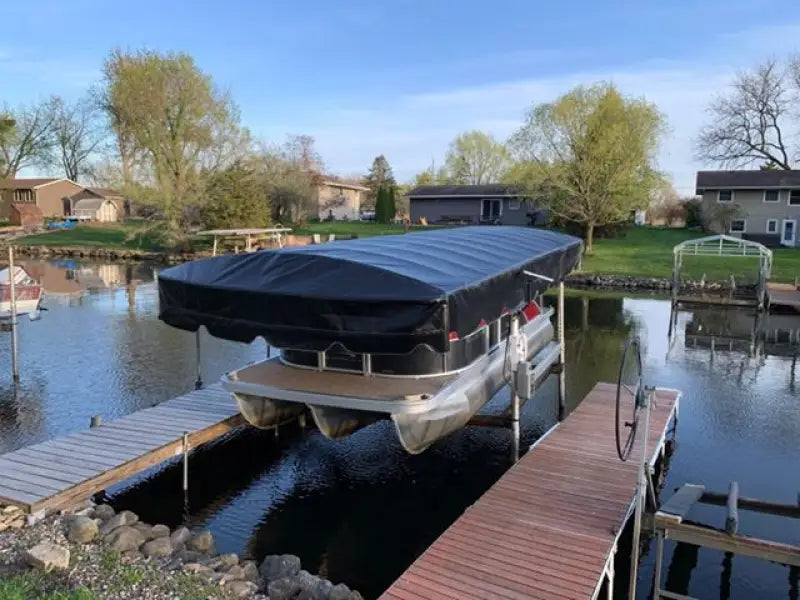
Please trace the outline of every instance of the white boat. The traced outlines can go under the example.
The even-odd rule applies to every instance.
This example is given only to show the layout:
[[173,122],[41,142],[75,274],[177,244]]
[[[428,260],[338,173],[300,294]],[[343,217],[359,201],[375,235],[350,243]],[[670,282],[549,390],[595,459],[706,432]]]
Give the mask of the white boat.
[[[17,316],[28,314],[32,318],[37,318],[39,311],[43,291],[40,283],[29,275],[22,266],[14,265],[14,283],[16,303],[16,312]],[[10,269],[7,267],[0,270],[0,319],[8,320],[12,317],[11,303],[11,290]]]
[[535,385],[560,358],[560,345],[553,340],[552,309],[543,310],[536,300],[549,285],[562,279],[577,263],[582,246],[578,238],[540,229],[509,227],[466,227],[221,257],[186,263],[159,273],[160,318],[171,325],[195,332],[201,324],[214,336],[245,342],[262,335],[281,354],[224,375],[222,384],[232,393],[248,423],[270,429],[309,410],[320,430],[329,438],[339,438],[380,419],[391,418],[402,446],[410,453],[420,453],[436,441],[462,426],[519,372]]

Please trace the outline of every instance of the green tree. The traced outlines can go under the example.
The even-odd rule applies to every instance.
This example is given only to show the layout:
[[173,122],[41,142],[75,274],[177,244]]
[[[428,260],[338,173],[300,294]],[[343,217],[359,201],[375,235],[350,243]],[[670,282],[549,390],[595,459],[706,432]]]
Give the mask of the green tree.
[[509,159],[508,152],[504,144],[498,142],[489,134],[477,130],[473,130],[457,136],[451,143],[445,161],[447,178],[454,183],[463,184],[479,184],[494,183],[501,180],[509,165]]
[[270,221],[270,205],[266,190],[253,170],[240,164],[236,164],[210,176],[207,181],[202,211],[202,221],[207,228],[265,227]]
[[239,114],[230,97],[216,88],[210,77],[199,69],[190,55],[179,53],[160,53],[144,50],[133,53],[114,52],[106,63],[104,87],[100,96],[120,145],[130,157],[137,153],[142,154],[147,174],[156,188],[153,195],[173,237],[179,236],[188,207],[199,204],[204,190],[204,176],[232,164],[233,156],[220,157],[220,147],[228,147],[232,138],[239,138]]
[[396,183],[391,167],[384,155],[379,155],[374,160],[365,179],[365,185],[371,189],[370,196],[376,199],[376,206],[378,192],[380,188],[387,184],[394,186]]
[[645,204],[664,179],[654,168],[654,159],[665,124],[664,118],[655,106],[643,100],[624,97],[612,84],[602,83],[589,87],[578,87],[551,103],[536,105],[529,110],[524,124],[512,137],[511,144],[517,163],[509,175],[509,179],[526,185],[532,197],[546,197],[553,215],[578,223],[583,227],[587,253],[593,253],[594,227],[626,221],[637,206]]
[[380,223],[389,223],[393,221],[396,212],[395,197],[395,187],[387,183],[378,189],[375,209],[376,215],[376,221]]

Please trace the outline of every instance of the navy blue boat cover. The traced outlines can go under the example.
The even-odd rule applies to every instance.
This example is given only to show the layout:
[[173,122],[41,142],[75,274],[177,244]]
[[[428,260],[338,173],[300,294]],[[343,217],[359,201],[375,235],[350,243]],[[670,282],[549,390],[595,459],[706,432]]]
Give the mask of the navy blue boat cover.
[[579,238],[542,229],[504,226],[473,226],[377,237],[224,256],[190,262],[164,270],[159,275],[160,319],[175,327],[195,332],[202,324],[216,337],[248,342],[261,335],[274,347],[323,351],[338,341],[352,352],[405,353],[423,343],[442,353],[448,351],[450,331],[463,337],[475,330],[482,320],[490,323],[505,311],[517,309],[549,286],[546,282],[523,274],[525,269],[559,281],[575,267],[582,250]]

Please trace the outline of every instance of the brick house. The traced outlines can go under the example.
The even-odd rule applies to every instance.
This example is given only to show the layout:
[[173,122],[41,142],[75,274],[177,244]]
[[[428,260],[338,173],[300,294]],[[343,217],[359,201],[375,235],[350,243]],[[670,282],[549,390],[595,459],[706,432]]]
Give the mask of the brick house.
[[32,204],[40,208],[43,217],[62,217],[68,214],[67,207],[71,206],[70,197],[86,188],[68,179],[44,178],[23,178],[21,179],[9,179],[0,181],[0,218],[9,219],[12,204]]

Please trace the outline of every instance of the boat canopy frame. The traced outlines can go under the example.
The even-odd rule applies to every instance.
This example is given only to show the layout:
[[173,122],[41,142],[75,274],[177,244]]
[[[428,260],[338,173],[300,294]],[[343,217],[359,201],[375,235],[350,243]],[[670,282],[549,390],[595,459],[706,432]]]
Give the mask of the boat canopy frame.
[[723,234],[687,240],[678,244],[673,247],[673,291],[676,292],[680,287],[680,276],[684,257],[691,256],[704,256],[730,258],[758,258],[758,278],[757,293],[759,300],[763,303],[766,287],[766,282],[770,279],[773,260],[773,252],[761,243]]

